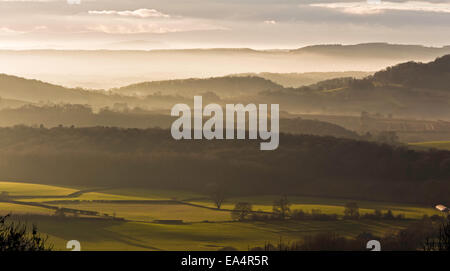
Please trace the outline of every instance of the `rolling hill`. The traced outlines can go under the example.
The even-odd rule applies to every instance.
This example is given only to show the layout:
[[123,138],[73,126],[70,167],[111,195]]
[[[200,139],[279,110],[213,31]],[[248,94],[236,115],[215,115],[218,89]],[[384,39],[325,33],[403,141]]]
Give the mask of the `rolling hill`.
[[276,151],[266,152],[259,150],[259,141],[251,140],[173,140],[168,129],[126,129],[114,127],[94,127],[86,128],[58,127],[50,129],[18,126],[0,129],[0,180],[31,180],[37,184],[52,184],[87,187],[106,186],[122,186],[153,189],[172,189],[196,192],[206,192],[215,186],[236,195],[294,194],[315,196],[411,202],[432,204],[439,200],[447,204],[450,187],[450,151],[417,152],[407,148],[349,139],[303,135],[280,134],[280,146]]
[[450,55],[446,55],[439,58],[432,62],[426,63],[409,62],[400,64],[375,73],[371,78],[369,77],[373,84],[390,85],[394,85],[412,88],[432,89],[437,90],[450,91]]
[[308,86],[264,92],[262,100],[269,100],[273,103],[283,104],[285,109],[293,111],[300,108],[305,111],[332,114],[359,114],[363,111],[391,114],[404,117],[429,118],[437,118],[448,120],[450,115],[450,94],[449,90],[450,80],[450,55],[446,55],[428,63],[409,62],[389,67],[363,79],[341,78],[327,80]]
[[[89,90],[78,88],[69,88],[32,79],[28,79],[4,74],[0,74],[0,96],[11,105],[23,105],[28,103],[49,104],[74,104],[89,105],[97,109],[104,107],[112,107],[116,104],[127,104],[131,106],[149,107],[153,107],[157,108],[162,105],[166,108],[170,107],[179,102],[186,102],[179,97],[173,97],[169,95],[165,95],[157,94],[142,98],[133,97],[109,92],[104,90]],[[18,107],[16,106],[8,106],[11,107]]]
[[[125,110],[121,111],[104,108],[95,113],[90,107],[81,105],[48,105],[44,106],[32,105],[28,105],[18,108],[12,108],[0,110],[0,126],[12,126],[21,124],[31,126],[38,126],[42,124],[46,127],[56,127],[60,125],[81,127],[102,126],[129,128],[160,128],[169,129],[175,118],[170,116],[168,112],[150,111],[139,109]],[[297,117],[287,116],[281,116],[280,123],[280,130],[287,133],[315,135],[357,139],[361,138],[356,133],[340,126],[322,121],[302,119]]]
[[195,95],[200,95],[207,92],[212,92],[221,97],[231,97],[241,95],[254,95],[261,91],[281,89],[281,86],[269,80],[260,77],[252,76],[231,76],[229,77],[218,77],[203,79],[194,79],[174,80],[145,82],[111,90],[116,93],[130,95],[139,95],[144,96],[152,94],[161,93],[165,95],[177,95],[191,98]]
[[329,44],[308,46],[294,50],[291,50],[290,53],[301,54],[314,54],[348,58],[380,58],[403,59],[424,59],[435,58],[446,54],[450,54],[450,46],[438,47],[428,47],[420,45],[407,45],[383,43],[361,43],[363,44],[347,45],[338,44],[330,45]]
[[48,83],[36,80],[32,80],[4,74],[0,74],[0,96],[4,98],[23,100],[33,102],[47,101],[56,102],[68,102],[84,104],[87,103],[95,103],[101,100],[106,100],[110,98],[107,95],[92,91],[89,91],[81,89],[66,88],[61,86]]
[[350,77],[359,79],[373,74],[372,72],[350,71],[345,72],[316,72],[294,73],[270,73],[266,72],[260,73],[251,73],[237,74],[232,76],[255,76],[263,78],[269,80],[285,87],[292,87],[297,88],[302,86],[311,85],[317,83],[321,81],[327,80],[335,78]]
[[[450,54],[450,47],[443,47],[439,48],[410,45],[400,45],[377,43],[370,44],[344,45],[319,45],[290,50],[215,49],[135,51],[107,50],[32,50],[16,51],[0,50],[0,72],[44,81],[65,86],[101,89],[114,88],[141,82],[192,78],[204,78],[225,76],[230,74],[253,73],[267,72],[272,73],[288,73],[346,71],[374,71],[406,61],[429,61],[446,54]],[[44,64],[45,70],[39,67]]]
[[81,89],[68,88],[35,80],[31,80],[7,75],[0,75],[0,98],[22,100],[36,103],[42,102],[73,104],[87,104],[96,108],[121,104],[127,107],[139,107],[155,110],[168,110],[178,103],[192,104],[194,95],[203,95],[205,103],[218,103],[222,105],[229,103],[280,104],[281,110],[292,113],[349,115],[359,115],[364,111],[411,118],[434,119],[448,120],[450,115],[450,92],[448,91],[450,83],[450,54],[427,63],[409,62],[396,65],[377,72],[373,75],[358,79],[352,77],[334,78],[297,88],[287,88],[264,78],[252,76],[228,76],[203,79],[188,79],[144,82],[106,91],[92,91]]

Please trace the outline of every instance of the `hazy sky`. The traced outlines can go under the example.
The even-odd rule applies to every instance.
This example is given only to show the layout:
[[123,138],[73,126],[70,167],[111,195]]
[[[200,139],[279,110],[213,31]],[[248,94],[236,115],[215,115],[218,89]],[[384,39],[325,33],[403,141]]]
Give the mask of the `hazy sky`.
[[437,46],[450,45],[450,0],[418,1],[401,1],[395,0],[385,1],[349,0],[345,1],[339,0],[0,0],[0,49],[49,48],[96,49],[100,48],[125,49],[207,48],[212,47],[247,47],[259,49],[278,48],[295,48],[311,44],[338,43],[348,44],[366,42],[382,42],[417,44]]

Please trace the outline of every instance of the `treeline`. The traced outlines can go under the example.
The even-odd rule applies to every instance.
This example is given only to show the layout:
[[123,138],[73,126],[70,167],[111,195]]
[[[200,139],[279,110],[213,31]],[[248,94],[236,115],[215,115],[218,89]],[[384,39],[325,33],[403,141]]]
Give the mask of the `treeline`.
[[391,67],[389,67],[385,70],[377,72],[371,78],[373,82],[377,82],[383,84],[398,84],[406,87],[430,89],[448,90],[450,82],[450,76],[449,72],[450,68],[450,55],[445,55],[445,56],[438,58],[433,62],[425,63],[410,62],[404,63]]
[[[0,110],[0,126],[12,126],[22,124],[32,126],[37,126],[44,125],[45,127],[68,126],[86,127],[93,126],[111,126],[127,128],[139,128],[143,129],[156,127],[169,129],[176,118],[169,116],[170,111],[153,111],[145,110],[139,107],[131,108],[125,103],[117,103],[110,107],[105,107],[96,112],[89,106],[77,104],[51,104],[39,106],[37,105],[26,105],[19,108]],[[340,126],[322,121],[297,118],[282,118],[280,121],[280,127],[281,131],[287,133],[342,137],[347,138],[359,139],[361,137],[357,133],[346,129]],[[204,120],[209,119],[205,117]]]
[[358,79],[351,77],[345,77],[326,80],[307,86],[299,88],[299,90],[308,91],[329,90],[349,87],[353,89],[360,90],[368,89],[385,86],[391,86],[415,88],[428,89],[447,90],[450,83],[450,77],[449,73],[450,67],[450,55],[446,55],[441,57],[440,57],[429,63],[407,62],[392,66],[364,78]]
[[313,235],[307,235],[299,240],[291,241],[281,240],[277,243],[266,242],[263,246],[250,248],[251,251],[367,251],[373,249],[373,247],[367,248],[368,241],[377,240],[380,242],[380,251],[450,251],[450,219],[441,217],[437,222],[425,217],[423,219],[411,224],[406,228],[398,231],[389,233],[383,236],[376,236],[369,232],[363,232],[359,234],[354,238],[345,237],[333,232],[326,232]]
[[209,187],[219,187],[229,194],[291,194],[342,197],[357,199],[383,200],[426,203],[431,204],[448,202],[450,191],[450,152],[444,151],[420,152],[398,147],[354,140],[304,135],[280,134],[280,147],[275,151],[259,151],[259,140],[187,140],[177,141],[172,138],[169,130],[159,129],[130,129],[101,127],[81,128],[58,127],[49,129],[19,126],[8,128],[0,128],[0,179],[64,185],[146,187],[170,189],[175,188],[202,192]]
[[[370,213],[360,214],[358,204],[355,202],[348,202],[345,206],[344,214],[343,216],[336,214],[325,214],[319,209],[313,209],[309,212],[301,209],[291,209],[291,204],[287,197],[283,197],[280,199],[273,202],[273,212],[269,213],[260,210],[256,211],[253,210],[253,204],[246,202],[240,202],[236,203],[234,208],[231,213],[231,218],[236,221],[278,221],[282,220],[303,221],[336,221],[340,219],[349,220],[367,219],[370,220],[402,220],[406,219],[404,214],[400,214],[394,215],[392,211],[389,208],[385,213],[381,210],[377,209]],[[440,216],[435,215],[430,219],[435,220],[440,218]]]
[[280,89],[284,87],[271,81],[263,78],[251,75],[252,76],[237,76],[215,77],[203,79],[187,79],[145,82],[139,83],[111,90],[112,92],[124,95],[136,95],[145,96],[153,94],[162,93],[166,95],[179,95],[185,97],[191,98],[196,95],[202,95],[208,92],[212,92],[221,97],[227,97],[256,94],[261,91],[272,89]]

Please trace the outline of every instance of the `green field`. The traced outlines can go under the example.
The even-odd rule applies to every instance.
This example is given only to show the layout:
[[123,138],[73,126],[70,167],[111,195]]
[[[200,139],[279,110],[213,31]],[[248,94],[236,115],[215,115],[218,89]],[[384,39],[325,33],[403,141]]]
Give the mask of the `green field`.
[[[279,195],[227,198],[221,210],[217,210],[207,195],[178,191],[166,191],[142,189],[109,189],[83,192],[75,196],[69,195],[79,190],[62,187],[8,182],[0,182],[0,191],[5,191],[16,200],[24,203],[43,204],[38,207],[4,202],[0,202],[0,214],[12,213],[18,215],[24,215],[20,219],[37,225],[40,231],[48,235],[56,250],[65,250],[65,245],[68,240],[80,240],[83,250],[215,250],[229,246],[246,251],[249,247],[260,246],[269,241],[276,243],[281,239],[289,241],[297,240],[303,236],[323,232],[333,232],[351,238],[363,232],[370,232],[379,236],[402,229],[425,214],[430,215],[440,214],[431,206],[422,206],[382,202],[357,201],[361,213],[371,213],[376,209],[384,211],[390,209],[395,214],[402,214],[411,220],[374,221],[370,220],[305,221],[232,222],[230,213],[236,202],[249,202],[253,204],[253,210],[271,212],[273,201],[279,199]],[[292,204],[291,209],[309,211],[313,209],[319,210],[323,213],[343,215],[345,204],[352,200],[310,197],[288,196],[289,200]],[[99,212],[92,216],[81,215],[76,217],[71,213],[67,213],[65,219],[53,216],[55,207]],[[159,222],[155,220],[182,220],[184,224],[175,224],[169,221]],[[126,220],[115,220],[111,217],[121,218]],[[95,202],[101,200],[108,202]]]
[[66,242],[73,239],[80,241],[83,250],[217,250],[223,247],[231,246],[241,250],[246,250],[250,247],[261,246],[268,241],[276,243],[280,240],[296,240],[303,236],[321,232],[336,232],[343,236],[354,237],[359,233],[368,231],[378,235],[383,235],[390,232],[404,228],[408,222],[402,221],[379,222],[359,220],[361,221],[313,222],[252,222],[196,223],[181,225],[170,225],[150,223],[107,221],[70,220],[69,224],[65,219],[47,219],[36,220],[40,230],[49,234],[55,245],[55,249],[64,250]]
[[0,215],[17,214],[23,215],[30,214],[46,215],[50,215],[54,214],[54,211],[44,208],[37,207],[31,206],[27,206],[16,204],[1,202],[0,203]]
[[80,203],[78,204],[55,204],[55,206],[94,211],[112,216],[115,214],[115,216],[129,220],[138,221],[151,222],[155,220],[182,220],[186,222],[217,221],[230,221],[230,212],[213,210],[185,205],[175,204],[134,204],[112,203]]
[[432,148],[446,150],[450,150],[450,141],[431,141],[429,142],[423,142],[413,143],[409,143],[409,145],[421,147],[428,148]]
[[14,196],[18,195],[29,196],[33,195],[36,196],[41,196],[45,195],[52,196],[62,196],[70,194],[79,190],[55,186],[44,185],[27,183],[7,182],[0,182],[0,192],[7,191],[10,195]]

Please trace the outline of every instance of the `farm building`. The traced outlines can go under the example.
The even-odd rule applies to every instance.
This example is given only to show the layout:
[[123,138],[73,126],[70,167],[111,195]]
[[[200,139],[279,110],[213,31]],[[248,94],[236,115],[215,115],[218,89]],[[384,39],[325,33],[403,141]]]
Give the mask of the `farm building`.
[[449,212],[449,210],[446,206],[439,204],[441,205],[436,205],[435,208],[440,211],[443,212]]

